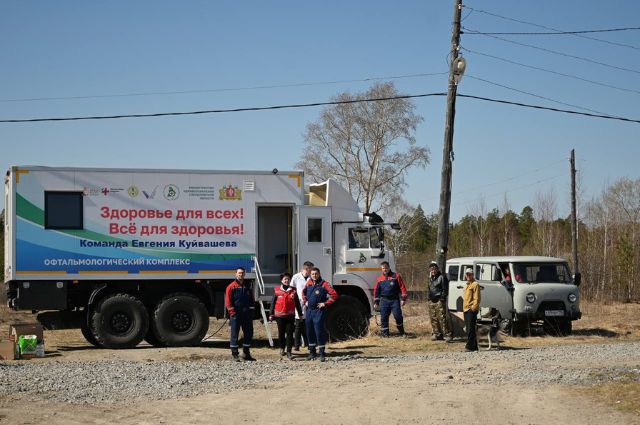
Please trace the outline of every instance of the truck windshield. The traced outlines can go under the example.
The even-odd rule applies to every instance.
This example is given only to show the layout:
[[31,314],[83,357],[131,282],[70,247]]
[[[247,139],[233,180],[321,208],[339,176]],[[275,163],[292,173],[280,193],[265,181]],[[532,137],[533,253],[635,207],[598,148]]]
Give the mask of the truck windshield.
[[571,278],[567,264],[563,263],[512,263],[514,281],[521,283],[563,283],[561,284],[571,283]]

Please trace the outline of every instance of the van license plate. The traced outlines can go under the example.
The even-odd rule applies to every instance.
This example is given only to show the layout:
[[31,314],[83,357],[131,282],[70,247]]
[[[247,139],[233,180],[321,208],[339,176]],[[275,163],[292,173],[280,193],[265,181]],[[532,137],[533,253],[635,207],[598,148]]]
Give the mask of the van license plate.
[[545,316],[550,316],[555,317],[560,316],[564,316],[564,310],[546,310],[545,312]]

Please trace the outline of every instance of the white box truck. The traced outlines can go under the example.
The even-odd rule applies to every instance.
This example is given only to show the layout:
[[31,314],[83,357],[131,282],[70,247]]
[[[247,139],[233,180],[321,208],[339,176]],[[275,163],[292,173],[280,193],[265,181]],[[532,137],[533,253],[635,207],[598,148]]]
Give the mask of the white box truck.
[[304,261],[312,261],[341,296],[328,312],[327,327],[333,340],[365,334],[372,311],[372,290],[383,260],[394,266],[394,257],[383,245],[385,224],[377,214],[363,214],[349,193],[332,180],[310,186],[305,194],[304,175],[299,171],[224,171],[70,168],[60,167],[12,166],[5,176],[5,263],[4,278],[10,309],[39,311],[38,319],[49,329],[80,327],[87,340],[95,345],[113,348],[133,347],[144,339],[157,346],[186,346],[199,344],[208,329],[209,317],[224,317],[224,291],[238,267],[245,267],[249,280],[253,278],[258,310],[263,312],[282,271],[296,272]]

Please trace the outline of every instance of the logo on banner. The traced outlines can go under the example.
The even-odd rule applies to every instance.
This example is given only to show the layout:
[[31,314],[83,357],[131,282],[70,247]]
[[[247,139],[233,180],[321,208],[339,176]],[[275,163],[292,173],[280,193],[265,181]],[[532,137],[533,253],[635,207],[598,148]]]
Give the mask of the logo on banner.
[[127,191],[128,195],[133,198],[137,197],[139,195],[139,191],[138,187],[132,185],[132,186],[129,187]]
[[223,188],[219,190],[219,200],[242,200],[242,190],[237,187],[239,186],[232,186],[230,183],[228,186]]
[[178,199],[179,195],[179,188],[175,185],[171,184],[167,184],[164,188],[163,194],[165,199],[172,201]]
[[150,192],[148,192],[144,190],[142,192],[146,199],[154,199],[155,197],[158,186],[157,186]]

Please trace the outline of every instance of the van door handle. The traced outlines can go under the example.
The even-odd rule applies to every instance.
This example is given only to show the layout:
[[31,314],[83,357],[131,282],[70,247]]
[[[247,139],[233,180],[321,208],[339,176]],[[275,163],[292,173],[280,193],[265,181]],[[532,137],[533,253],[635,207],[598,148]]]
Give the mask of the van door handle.
[[484,290],[486,288],[484,286],[480,285],[479,288],[480,286],[480,290]]
[[463,289],[463,286],[456,286],[457,289]]
[[353,265],[354,263],[355,262],[349,261],[345,263],[348,265]]

